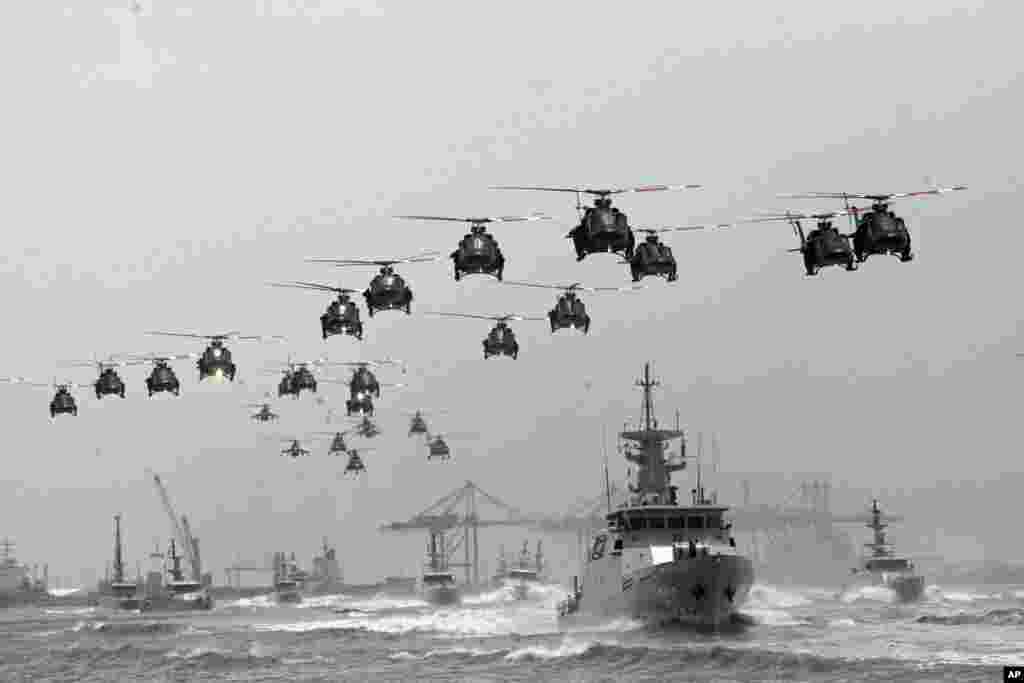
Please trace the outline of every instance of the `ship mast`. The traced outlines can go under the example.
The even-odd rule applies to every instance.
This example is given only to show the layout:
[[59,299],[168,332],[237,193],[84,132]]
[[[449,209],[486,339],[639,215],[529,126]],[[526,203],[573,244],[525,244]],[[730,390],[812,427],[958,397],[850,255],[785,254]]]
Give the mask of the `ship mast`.
[[652,389],[661,383],[651,378],[650,365],[649,361],[644,367],[644,377],[635,384],[643,389],[642,424],[640,429],[631,431],[627,430],[620,433],[620,438],[637,443],[639,450],[625,449],[624,454],[627,459],[637,465],[637,485],[634,490],[640,498],[668,505],[673,498],[671,489],[670,474],[685,467],[682,462],[670,462],[665,459],[665,442],[678,438],[683,438],[684,434],[681,430],[670,430],[660,429],[654,413]]
[[871,549],[874,557],[890,557],[892,553],[886,539],[884,530],[888,525],[881,521],[881,513],[877,499],[873,499],[871,514],[871,521],[865,525],[874,532],[873,542],[864,545],[868,548]]
[[120,524],[121,514],[114,515],[115,527],[115,543],[114,552],[113,579],[112,583],[123,583],[124,579],[124,570],[122,552],[122,544]]

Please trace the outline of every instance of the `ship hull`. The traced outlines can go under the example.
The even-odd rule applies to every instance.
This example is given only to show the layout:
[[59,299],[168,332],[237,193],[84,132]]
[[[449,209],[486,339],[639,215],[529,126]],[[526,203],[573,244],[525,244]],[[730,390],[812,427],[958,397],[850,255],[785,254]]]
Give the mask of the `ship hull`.
[[298,604],[303,601],[302,594],[297,590],[280,590],[275,593],[275,599],[278,604]]
[[192,593],[165,594],[142,596],[140,610],[144,612],[153,611],[183,611],[206,610],[213,609],[213,599],[206,590]]
[[908,576],[894,577],[886,580],[886,584],[896,595],[899,601],[906,603],[920,601],[924,596],[925,582],[923,576],[915,576]]
[[590,576],[575,610],[560,617],[560,621],[571,623],[580,618],[629,618],[657,625],[673,624],[720,625],[730,621],[746,601],[754,580],[754,568],[750,558],[734,555],[724,555],[681,559],[636,570],[614,580],[614,576]]
[[461,597],[459,589],[455,587],[445,586],[437,586],[424,589],[423,594],[424,601],[436,605],[455,605],[461,603]]

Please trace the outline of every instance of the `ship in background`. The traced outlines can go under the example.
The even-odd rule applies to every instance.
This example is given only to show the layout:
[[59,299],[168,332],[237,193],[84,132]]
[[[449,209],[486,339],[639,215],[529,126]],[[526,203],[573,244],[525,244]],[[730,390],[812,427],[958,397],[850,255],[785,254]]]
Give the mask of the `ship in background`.
[[924,577],[918,573],[913,562],[907,558],[896,555],[892,545],[887,542],[884,529],[889,525],[882,522],[882,514],[876,498],[872,503],[871,518],[866,526],[873,531],[873,541],[864,545],[871,552],[864,557],[860,565],[850,570],[854,575],[867,578],[875,585],[883,586],[893,591],[900,602],[915,602],[921,600],[924,595],[925,583]]
[[48,591],[48,567],[44,564],[42,578],[38,578],[32,575],[28,567],[20,564],[14,556],[14,544],[9,538],[4,538],[0,543],[0,607],[7,607],[39,603],[48,601],[51,597]]
[[521,551],[516,559],[511,562],[505,555],[503,550],[499,551],[498,569],[493,578],[493,582],[496,587],[512,586],[516,599],[522,600],[527,599],[531,588],[540,584],[543,567],[543,557],[541,547],[541,541],[537,540],[536,554],[531,556],[528,547],[528,542],[524,541]]
[[275,552],[274,557],[274,572],[273,585],[275,600],[280,604],[294,604],[302,602],[302,587],[306,574],[299,569],[293,553],[289,560],[283,552]]
[[432,531],[428,541],[428,560],[420,580],[420,592],[423,599],[434,605],[455,605],[461,603],[461,595],[453,573],[448,567],[444,551],[444,531]]
[[337,557],[335,548],[328,545],[327,538],[323,537],[322,553],[313,558],[311,573],[305,578],[304,593],[313,596],[335,595],[343,593],[343,576]]
[[[580,585],[575,578],[572,596],[559,605],[559,624],[570,625],[584,618],[603,619],[626,617],[657,625],[675,622],[716,625],[729,621],[747,598],[754,579],[754,568],[751,559],[739,553],[730,527],[723,518],[730,508],[717,503],[717,496],[706,497],[700,479],[700,466],[698,461],[696,487],[692,489],[690,503],[682,506],[677,499],[678,487],[671,484],[671,473],[686,469],[685,434],[680,430],[660,429],[654,416],[652,390],[659,383],[651,379],[649,362],[637,384],[643,389],[642,423],[638,429],[623,431],[619,437],[631,445],[624,451],[625,458],[636,466],[636,484],[629,487],[630,495],[626,503],[613,510],[606,466],[607,528],[595,535]],[[679,438],[683,444],[678,458],[667,457],[665,444]]]

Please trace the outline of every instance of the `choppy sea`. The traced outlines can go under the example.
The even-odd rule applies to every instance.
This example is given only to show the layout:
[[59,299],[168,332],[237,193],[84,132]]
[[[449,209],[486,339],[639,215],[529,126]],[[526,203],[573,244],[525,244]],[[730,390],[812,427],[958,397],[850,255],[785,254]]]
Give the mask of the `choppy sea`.
[[828,589],[756,586],[744,610],[747,624],[718,634],[681,629],[651,630],[625,619],[582,630],[558,630],[554,607],[565,594],[557,587],[540,588],[525,602],[503,589],[469,598],[458,608],[433,608],[413,598],[327,596],[291,606],[276,606],[269,596],[223,602],[208,612],[162,615],[118,613],[101,608],[23,608],[0,610],[0,680],[5,681],[367,681],[648,681],[753,682],[798,681],[929,681],[1002,681],[1002,665],[1024,665],[1024,587],[929,587],[926,601],[912,606],[898,606],[884,588],[866,588],[842,595]]

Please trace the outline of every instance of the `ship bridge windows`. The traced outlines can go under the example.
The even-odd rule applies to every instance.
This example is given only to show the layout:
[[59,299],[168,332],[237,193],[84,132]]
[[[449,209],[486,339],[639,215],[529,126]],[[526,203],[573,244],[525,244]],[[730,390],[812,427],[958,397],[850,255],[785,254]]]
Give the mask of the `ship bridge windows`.
[[654,529],[662,529],[666,528],[666,521],[664,517],[653,517],[648,520],[649,528]]
[[689,515],[687,518],[687,529],[696,530],[703,530],[705,527],[705,518],[701,515]]
[[685,528],[685,518],[681,516],[671,516],[667,518],[668,529],[681,529]]

